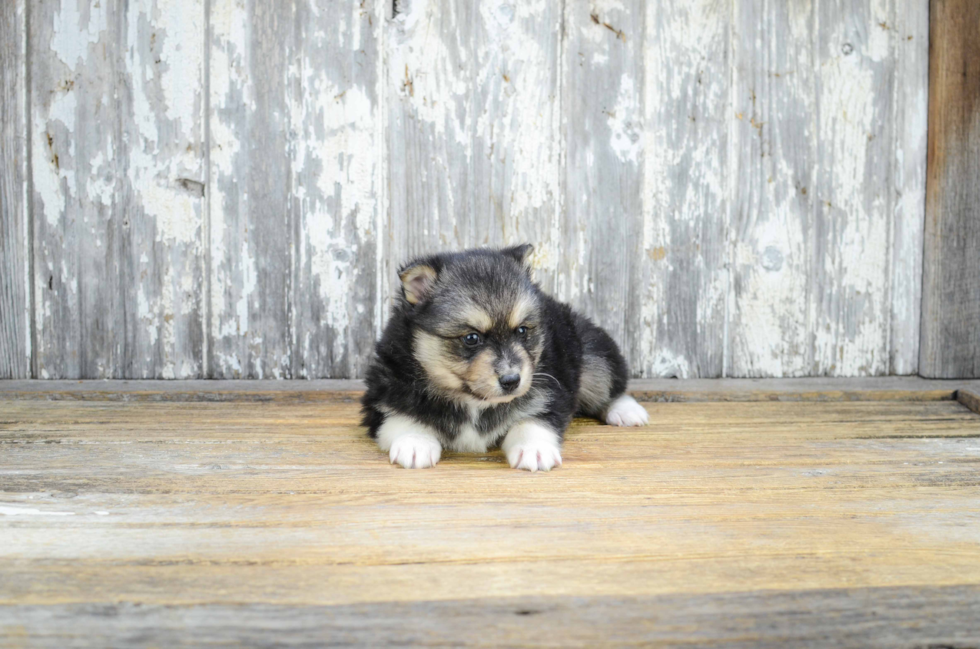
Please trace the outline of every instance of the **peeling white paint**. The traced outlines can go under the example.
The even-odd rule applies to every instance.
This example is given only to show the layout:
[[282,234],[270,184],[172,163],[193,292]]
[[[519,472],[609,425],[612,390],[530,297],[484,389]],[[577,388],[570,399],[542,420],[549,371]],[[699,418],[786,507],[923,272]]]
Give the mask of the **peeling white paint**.
[[612,110],[607,112],[607,123],[611,132],[610,147],[620,161],[625,162],[637,163],[643,147],[643,124],[638,102],[639,98],[632,79],[629,75],[624,73],[621,77],[617,99]]
[[200,0],[157,0],[154,22],[167,26],[160,53],[162,77],[161,84],[165,100],[166,118],[172,121],[179,121],[184,128],[190,128],[194,123],[193,119],[201,101],[201,88],[195,84],[187,83],[187,75],[192,72],[198,77],[203,77],[204,61],[204,39],[200,38],[203,31],[204,7]]
[[[916,369],[927,93],[924,71],[929,30],[924,11],[868,0],[838,24],[806,2],[759,8],[767,14],[732,26],[732,13],[712,0],[699,0],[674,8],[648,3],[645,17],[627,16],[634,3],[596,1],[583,14],[566,5],[564,17],[547,1],[481,3],[465,15],[435,0],[412,0],[389,22],[380,3],[370,9],[386,61],[364,54],[379,73],[370,86],[331,67],[322,52],[334,48],[371,49],[360,10],[330,16],[315,2],[309,3],[308,51],[289,51],[282,119],[289,129],[290,198],[298,203],[298,240],[290,258],[318,289],[318,320],[292,342],[300,359],[324,353],[341,360],[368,313],[379,330],[386,311],[389,274],[410,246],[448,247],[533,241],[536,276],[563,298],[592,306],[609,277],[592,239],[602,224],[568,223],[578,206],[598,199],[590,186],[567,187],[567,115],[579,97],[562,98],[557,69],[581,64],[608,72],[612,93],[588,124],[607,152],[593,148],[572,162],[590,175],[618,162],[643,185],[636,232],[636,282],[638,331],[629,336],[644,374],[694,376],[704,371],[693,351],[673,346],[671,312],[685,289],[696,302],[689,327],[707,347],[722,304],[732,303],[725,321],[732,373],[748,375],[869,374]],[[108,43],[111,6],[65,0],[49,14],[52,40],[35,61],[50,61],[53,84],[75,83],[35,92],[31,165],[39,223],[55,234],[76,227],[90,251],[109,256],[103,222],[131,190],[139,226],[149,228],[166,254],[139,252],[140,283],[134,290],[141,372],[176,378],[194,375],[200,365],[180,353],[189,307],[203,290],[193,259],[204,257],[203,201],[210,201],[211,301],[205,331],[226,346],[213,355],[218,366],[238,375],[286,376],[294,349],[266,350],[260,314],[285,307],[257,301],[268,261],[256,257],[252,232],[228,232],[233,216],[250,210],[241,170],[256,153],[248,131],[228,113],[258,106],[248,7],[233,0],[214,0],[211,9],[210,179],[205,200],[180,184],[180,179],[202,182],[204,10],[201,0],[144,0],[129,7],[120,44]],[[57,250],[50,239],[37,242],[46,255],[34,284],[42,352],[61,325],[54,317],[75,318],[83,288],[73,259]],[[107,133],[86,143],[70,135],[91,130],[92,91],[106,107],[121,97],[91,78],[104,48],[120,47],[121,78],[134,113],[121,116],[123,141]],[[411,143],[414,229],[407,238],[399,229],[406,205],[388,205],[388,157],[401,142]],[[732,212],[725,269],[698,248],[729,204]],[[377,302],[351,301],[370,268],[376,270]],[[579,60],[552,36],[563,23],[570,29],[566,40],[592,48]],[[884,165],[895,181],[877,193],[869,183]],[[689,287],[678,289],[680,269],[692,269]],[[111,359],[100,358],[97,366],[112,373]],[[235,267],[223,260],[234,247]]]
[[98,43],[106,27],[106,17],[105,10],[99,2],[92,3],[81,0],[62,0],[59,12],[54,13],[53,34],[50,45],[51,49],[65,65],[72,69],[76,67],[79,61],[87,58],[89,47]]
[[142,286],[140,286],[137,293],[138,299],[138,316],[140,320],[145,326],[145,330],[149,335],[151,346],[155,345],[158,335],[159,325],[156,312],[150,310],[150,305],[146,298],[144,290]]
[[44,155],[39,152],[50,152],[50,148],[46,134],[46,120],[35,121],[33,132],[32,145],[35,153],[32,158],[33,185],[37,196],[40,200],[39,210],[44,214],[47,224],[53,228],[58,227],[66,208],[66,199],[61,187],[62,173],[54,163],[52,155]]

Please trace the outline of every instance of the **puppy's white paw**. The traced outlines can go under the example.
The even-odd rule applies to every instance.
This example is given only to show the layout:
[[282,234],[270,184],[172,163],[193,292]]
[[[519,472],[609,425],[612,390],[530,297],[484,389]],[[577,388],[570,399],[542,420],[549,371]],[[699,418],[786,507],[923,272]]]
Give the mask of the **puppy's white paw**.
[[540,423],[528,420],[517,425],[509,431],[501,446],[512,468],[532,471],[549,471],[562,465],[561,451],[557,435],[548,427]]
[[428,468],[436,465],[441,457],[441,444],[432,429],[410,417],[398,414],[389,414],[377,432],[377,442],[381,451],[388,451],[390,462],[406,468]]
[[612,402],[607,411],[605,419],[607,424],[615,426],[641,426],[648,423],[649,417],[647,412],[633,397],[624,394]]
[[435,466],[441,458],[441,445],[437,440],[428,435],[409,433],[393,439],[389,452],[389,459],[392,464],[396,463],[407,469],[421,469]]

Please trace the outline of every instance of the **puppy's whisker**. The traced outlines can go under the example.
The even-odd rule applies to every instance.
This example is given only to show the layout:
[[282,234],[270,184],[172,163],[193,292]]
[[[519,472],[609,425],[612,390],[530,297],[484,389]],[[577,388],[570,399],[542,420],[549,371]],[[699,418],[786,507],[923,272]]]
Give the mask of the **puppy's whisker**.
[[546,377],[552,379],[561,389],[561,384],[556,378],[549,374],[545,373],[534,373],[533,372],[532,377]]

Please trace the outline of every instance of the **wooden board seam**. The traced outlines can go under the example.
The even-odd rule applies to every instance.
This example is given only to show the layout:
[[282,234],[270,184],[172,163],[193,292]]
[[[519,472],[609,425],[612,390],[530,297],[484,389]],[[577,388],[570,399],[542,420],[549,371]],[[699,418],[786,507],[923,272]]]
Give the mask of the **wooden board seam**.
[[980,414],[980,397],[977,393],[967,389],[959,389],[956,393],[956,400],[964,406],[975,413]]

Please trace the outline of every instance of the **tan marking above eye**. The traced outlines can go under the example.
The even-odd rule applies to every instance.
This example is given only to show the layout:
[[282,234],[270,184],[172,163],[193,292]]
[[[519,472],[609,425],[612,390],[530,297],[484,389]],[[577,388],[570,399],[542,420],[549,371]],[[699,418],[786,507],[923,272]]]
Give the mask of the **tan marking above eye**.
[[535,303],[531,295],[525,293],[518,297],[508,317],[508,324],[511,329],[515,329],[523,324],[524,320],[529,316],[534,309]]
[[465,322],[473,331],[481,333],[488,331],[493,328],[493,320],[486,311],[474,304],[470,303],[463,307],[458,315],[461,322]]

